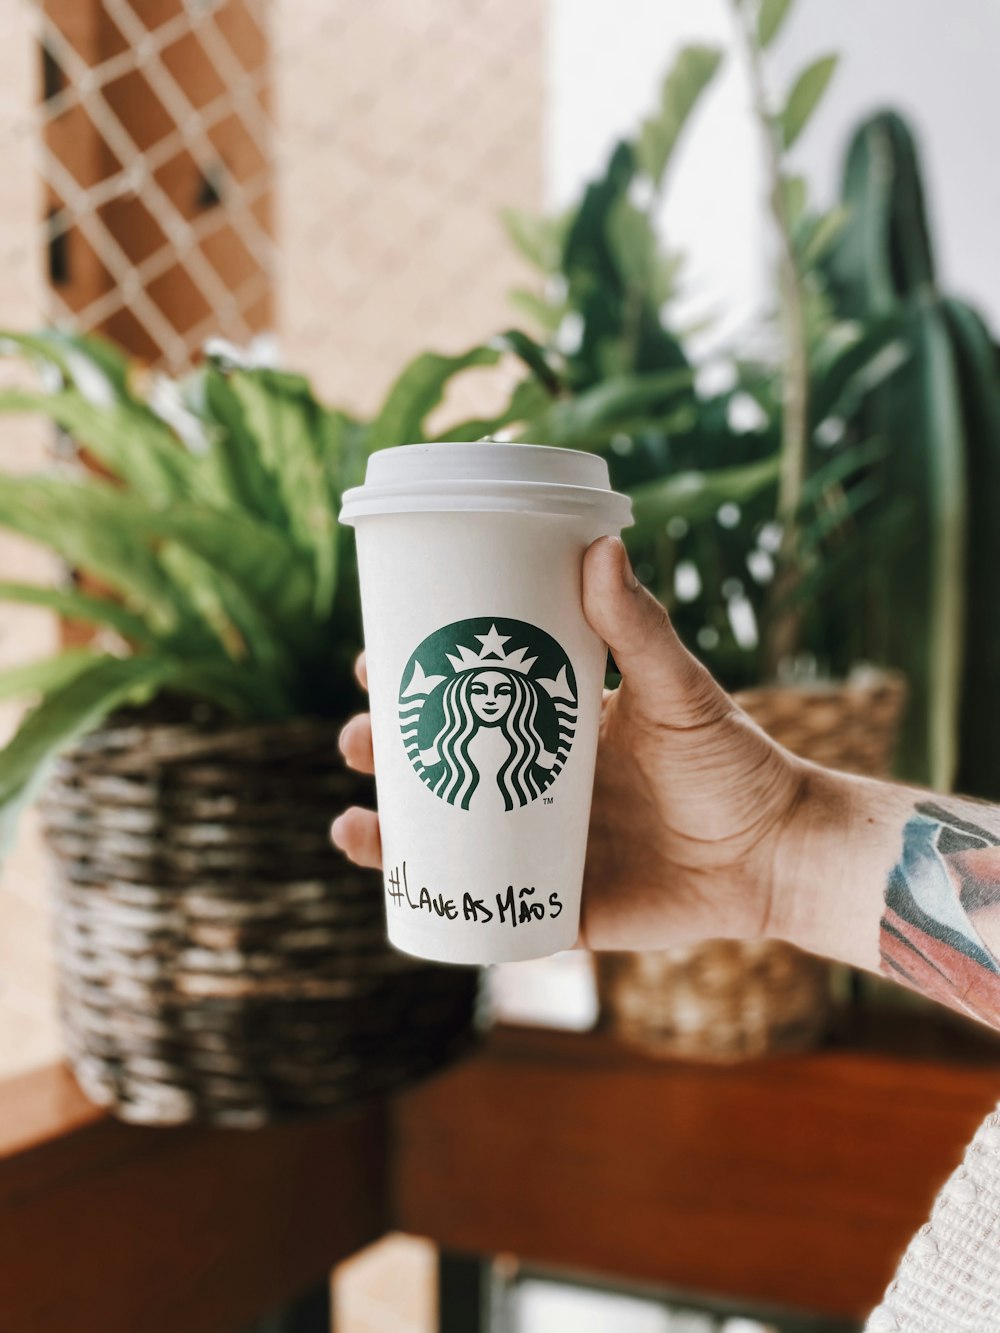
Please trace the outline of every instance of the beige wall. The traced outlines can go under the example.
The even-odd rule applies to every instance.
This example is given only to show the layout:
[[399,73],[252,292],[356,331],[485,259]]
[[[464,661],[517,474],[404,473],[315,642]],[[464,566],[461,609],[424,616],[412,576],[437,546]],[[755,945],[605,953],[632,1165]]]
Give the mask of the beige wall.
[[[0,177],[0,328],[30,327],[38,323],[43,306],[42,257],[36,238],[41,205],[41,188],[34,173],[31,137],[25,132],[39,61],[30,41],[21,0],[0,0],[0,126],[2,166]],[[0,868],[0,1074],[47,1060],[58,1051],[45,894],[45,871],[34,820],[25,819],[15,851]],[[57,634],[53,617],[28,607],[0,606],[0,669],[48,654],[56,646]],[[47,434],[35,425],[2,419],[0,423],[0,470],[27,470],[44,464]],[[0,532],[0,578],[22,581],[47,581],[55,575],[51,564],[39,550]],[[18,707],[0,704],[0,736],[5,740],[16,722]]]
[[545,0],[367,0],[275,0],[275,91],[278,128],[279,327],[283,357],[312,376],[329,399],[359,411],[371,410],[405,360],[422,350],[458,351],[513,321],[506,291],[531,279],[509,248],[496,216],[502,205],[537,206],[541,198],[542,34]]

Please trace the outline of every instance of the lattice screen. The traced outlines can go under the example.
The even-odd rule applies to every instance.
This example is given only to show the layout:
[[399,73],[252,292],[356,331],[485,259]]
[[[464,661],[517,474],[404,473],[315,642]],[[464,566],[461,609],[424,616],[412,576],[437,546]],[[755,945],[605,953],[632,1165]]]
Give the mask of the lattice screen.
[[407,357],[428,346],[457,346],[498,326],[506,288],[523,279],[495,221],[501,204],[535,205],[540,191],[542,0],[189,0],[21,0],[40,53],[38,167],[44,185],[43,228],[51,318],[77,327],[101,330],[147,360],[181,370],[211,333],[245,344],[263,330],[279,329],[284,356],[324,381],[321,387],[356,400],[370,399]]
[[53,317],[83,328],[100,329],[148,359],[180,369],[207,335],[218,331],[243,342],[271,322],[275,264],[271,222],[272,168],[268,87],[270,67],[266,8],[260,0],[46,0],[30,6],[43,66],[39,164],[46,191],[45,233]]

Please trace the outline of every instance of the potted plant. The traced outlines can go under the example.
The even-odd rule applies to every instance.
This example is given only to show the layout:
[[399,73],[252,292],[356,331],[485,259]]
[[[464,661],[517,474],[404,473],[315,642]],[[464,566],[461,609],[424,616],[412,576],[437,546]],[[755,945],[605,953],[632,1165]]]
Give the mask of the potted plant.
[[[999,550],[990,507],[1000,481],[1000,377],[994,340],[974,307],[939,290],[917,147],[905,120],[891,112],[880,112],[863,122],[853,135],[845,161],[842,192],[846,221],[824,263],[832,298],[846,317],[889,324],[906,354],[901,370],[860,404],[855,429],[882,438],[885,448],[877,466],[877,502],[859,513],[860,535],[875,558],[850,578],[858,595],[855,617],[880,627],[872,655],[907,671],[911,697],[900,747],[899,770],[909,780],[990,799],[1000,798],[1000,771],[996,759],[1000,720],[993,703],[1000,653],[1000,611],[990,583]],[[832,633],[847,622],[845,606],[829,618]]]
[[156,1123],[202,1120],[239,1126],[379,1094],[438,1065],[467,1043],[473,1024],[477,973],[406,958],[387,947],[379,877],[349,868],[327,843],[330,817],[349,802],[371,799],[340,763],[336,733],[360,699],[351,671],[361,640],[352,544],[336,525],[340,493],[361,476],[368,450],[418,435],[455,371],[499,359],[498,349],[475,349],[462,358],[422,356],[404,371],[376,418],[364,424],[321,405],[301,377],[212,356],[181,383],[144,372],[103,340],[52,333],[6,336],[2,347],[41,368],[41,388],[2,391],[0,410],[43,414],[74,439],[87,461],[49,475],[0,478],[0,524],[52,548],[72,573],[65,587],[0,584],[0,598],[44,605],[92,631],[81,644],[0,677],[0,692],[34,696],[35,705],[0,756],[0,814],[8,834],[18,808],[44,787],[43,824],[58,867],[54,909],[62,1014],[70,1059],[87,1093],[126,1118]]
[[[553,400],[518,424],[519,438],[599,449],[608,457],[613,484],[632,494],[637,524],[626,536],[638,574],[665,600],[681,635],[758,721],[788,747],[816,761],[878,776],[889,769],[903,708],[905,672],[912,695],[897,772],[946,789],[959,774],[962,788],[996,795],[985,693],[994,678],[995,612],[986,587],[993,537],[987,509],[1000,435],[1000,382],[990,338],[974,311],[936,291],[913,141],[898,117],[880,115],[859,128],[848,156],[842,201],[826,213],[809,207],[805,183],[789,169],[787,155],[819,104],[837,62],[827,55],[803,68],[777,107],[766,94],[763,61],[791,7],[786,0],[734,5],[765,150],[780,295],[774,325],[720,357],[714,367],[697,366],[671,310],[679,262],[657,238],[656,213],[674,146],[719,66],[720,53],[704,46],[683,50],[663,83],[658,108],[633,137],[619,143],[578,204],[557,218],[507,214],[510,237],[544,274],[543,292],[515,292],[516,302],[541,326]],[[605,1017],[664,1048],[730,1054],[810,1041],[823,1029],[827,983],[820,964],[783,946],[714,942],[673,954],[596,958]]]
[[[784,154],[804,128],[834,68],[829,57],[802,71],[780,113],[766,105],[759,53],[774,38],[783,15],[769,3],[756,14],[741,6],[749,63],[769,169],[772,216],[778,244],[779,311],[762,351],[735,349],[708,373],[697,366],[671,313],[680,261],[661,246],[656,217],[674,147],[720,65],[720,52],[700,46],[682,51],[664,81],[658,107],[634,135],[615,146],[602,177],[589,186],[577,206],[555,220],[508,214],[511,238],[545,273],[544,295],[514,294],[545,330],[545,354],[557,382],[556,401],[517,428],[523,439],[601,449],[608,459],[614,485],[632,495],[636,524],[625,536],[638,574],[666,602],[681,635],[770,734],[806,757],[875,775],[887,771],[903,697],[901,679],[874,673],[853,681],[809,679],[818,656],[801,594],[834,565],[855,524],[857,489],[882,445],[849,429],[825,442],[822,423],[856,416],[857,404],[899,368],[905,354],[887,321],[842,318],[830,303],[822,262],[844,222],[840,209],[820,216],[807,209],[803,184],[786,173]],[[831,1005],[828,967],[784,944],[710,941],[698,946],[652,953],[595,955],[594,961],[603,1024],[648,1047],[669,1053],[729,1056],[812,1043],[825,1030]],[[840,656],[829,664],[841,673],[856,663]]]

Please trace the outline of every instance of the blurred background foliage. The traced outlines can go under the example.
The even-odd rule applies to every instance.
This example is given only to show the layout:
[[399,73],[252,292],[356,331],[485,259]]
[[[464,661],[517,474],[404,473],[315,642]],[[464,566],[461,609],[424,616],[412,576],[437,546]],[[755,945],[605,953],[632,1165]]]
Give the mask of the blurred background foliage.
[[911,686],[898,769],[909,780],[1000,798],[990,683],[997,679],[1000,627],[988,584],[994,563],[989,506],[1000,464],[1000,381],[991,334],[973,308],[940,292],[936,283],[917,147],[903,118],[887,110],[859,124],[846,149],[840,201],[823,213],[810,206],[804,181],[787,167],[787,152],[806,128],[836,70],[834,55],[815,59],[795,76],[783,101],[767,95],[766,52],[792,8],[788,0],[735,3],[769,162],[777,295],[773,325],[700,365],[690,348],[700,330],[683,328],[675,316],[676,277],[683,260],[660,242],[656,220],[673,150],[719,69],[720,52],[700,45],[683,50],[663,82],[659,104],[630,139],[620,141],[577,205],[555,218],[510,211],[504,216],[511,240],[542,272],[543,295],[517,290],[512,298],[537,326],[554,401],[539,413],[519,413],[521,386],[493,430],[521,415],[518,438],[596,449],[608,459],[614,485],[632,494],[637,524],[626,536],[640,575],[668,605],[681,635],[730,689],[778,679],[841,678],[864,663],[902,669]]

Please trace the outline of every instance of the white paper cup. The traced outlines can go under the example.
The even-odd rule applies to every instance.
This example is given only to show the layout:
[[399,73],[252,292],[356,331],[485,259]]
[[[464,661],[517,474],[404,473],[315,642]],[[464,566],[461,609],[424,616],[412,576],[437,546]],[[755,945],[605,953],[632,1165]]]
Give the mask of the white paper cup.
[[346,492],[340,521],[356,526],[389,937],[396,948],[423,958],[469,965],[524,960],[571,948],[578,937],[581,891],[607,648],[583,618],[580,570],[585,549],[598,536],[617,533],[632,520],[629,500],[610,490],[607,464],[595,455],[548,447],[479,442],[404,446],[374,454],[368,464],[365,485]]

